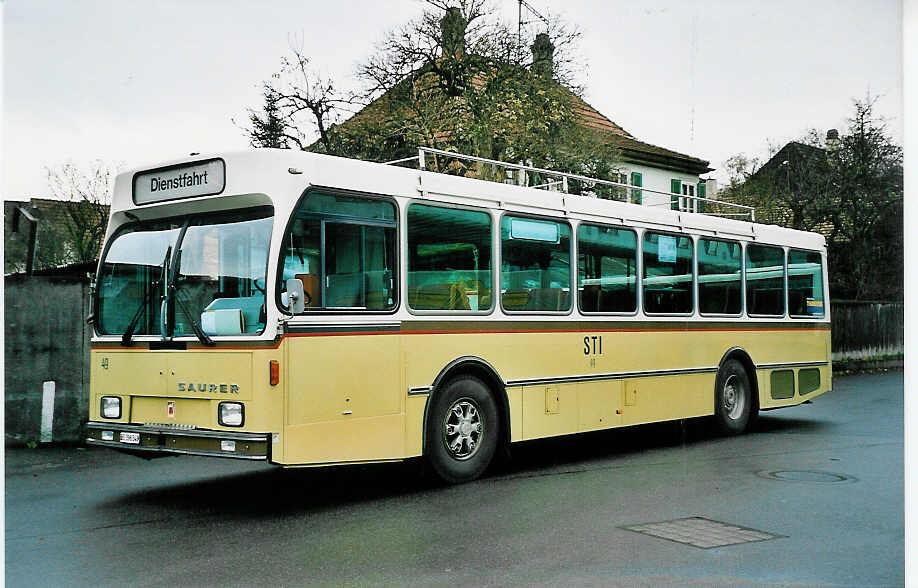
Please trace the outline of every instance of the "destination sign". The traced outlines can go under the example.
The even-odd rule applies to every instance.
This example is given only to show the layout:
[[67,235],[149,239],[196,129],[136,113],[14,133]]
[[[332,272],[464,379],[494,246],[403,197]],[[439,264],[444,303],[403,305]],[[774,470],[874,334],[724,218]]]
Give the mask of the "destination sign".
[[135,174],[133,181],[133,195],[135,204],[145,204],[221,193],[225,185],[225,165],[222,159],[214,159],[192,164],[158,169]]

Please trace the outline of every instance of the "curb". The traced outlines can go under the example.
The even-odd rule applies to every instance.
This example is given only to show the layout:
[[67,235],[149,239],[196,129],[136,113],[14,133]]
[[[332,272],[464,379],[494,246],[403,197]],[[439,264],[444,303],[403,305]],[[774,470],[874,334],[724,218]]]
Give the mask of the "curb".
[[904,358],[898,358],[896,359],[870,360],[871,359],[859,360],[850,360],[834,361],[832,364],[833,374],[847,374],[868,371],[894,369],[904,369]]

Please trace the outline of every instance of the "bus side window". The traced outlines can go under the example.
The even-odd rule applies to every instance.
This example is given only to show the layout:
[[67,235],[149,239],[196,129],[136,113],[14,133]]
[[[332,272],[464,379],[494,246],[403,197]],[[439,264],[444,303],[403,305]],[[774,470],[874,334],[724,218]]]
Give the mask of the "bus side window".
[[825,313],[822,276],[822,264],[821,255],[817,252],[797,250],[790,250],[788,254],[788,284],[789,314],[793,317],[823,317]]
[[513,311],[538,311],[559,312],[571,309],[571,280],[570,271],[571,228],[567,223],[551,220],[505,215],[501,221],[501,246],[502,250],[501,287],[502,304],[505,309]]
[[285,288],[286,280],[290,278],[299,278],[303,284],[306,295],[305,307],[318,307],[322,306],[320,282],[321,264],[320,251],[320,220],[311,218],[298,218],[293,222],[291,230],[284,240],[283,257],[283,274],[281,282],[281,288]]
[[636,274],[637,262],[637,245],[635,232],[630,230],[581,224],[578,230],[578,290],[580,294],[580,310],[586,312],[633,313],[637,307],[637,278]]
[[478,311],[490,310],[492,304],[491,285],[492,256],[491,251],[491,216],[486,212],[413,204],[408,207],[407,220],[408,254],[407,297],[409,307],[415,310],[455,310]]
[[749,315],[783,316],[785,311],[784,297],[785,277],[784,252],[781,247],[749,244],[746,249],[746,290],[747,310]]
[[281,254],[283,267],[280,283],[281,304],[286,307],[286,281],[294,277],[303,283],[306,308],[385,310],[394,308],[396,302],[395,291],[397,254],[396,243],[397,239],[394,204],[383,200],[344,195],[315,192],[306,195],[295,215],[290,231],[284,237]]
[[693,309],[693,260],[694,254],[691,237],[658,233],[648,231],[644,234],[643,245],[643,292],[645,312],[653,314],[690,314]]
[[741,266],[742,262],[741,247],[739,243],[712,239],[700,239],[698,243],[698,287],[699,309],[702,314],[722,314],[737,315],[741,313],[742,301],[742,277]]

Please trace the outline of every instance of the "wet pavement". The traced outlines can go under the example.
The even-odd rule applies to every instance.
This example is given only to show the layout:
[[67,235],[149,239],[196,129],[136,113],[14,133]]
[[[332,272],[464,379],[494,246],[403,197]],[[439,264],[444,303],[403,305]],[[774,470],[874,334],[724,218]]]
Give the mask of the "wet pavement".
[[147,461],[108,450],[71,448],[10,449],[6,451],[5,573],[7,586],[336,585],[440,585],[787,586],[899,586],[904,582],[903,463],[903,383],[902,372],[835,378],[835,391],[803,406],[763,413],[751,433],[735,438],[715,438],[701,421],[662,424],[514,445],[514,459],[477,482],[448,488],[418,474],[418,463],[282,471],[269,465],[193,457],[173,457]]

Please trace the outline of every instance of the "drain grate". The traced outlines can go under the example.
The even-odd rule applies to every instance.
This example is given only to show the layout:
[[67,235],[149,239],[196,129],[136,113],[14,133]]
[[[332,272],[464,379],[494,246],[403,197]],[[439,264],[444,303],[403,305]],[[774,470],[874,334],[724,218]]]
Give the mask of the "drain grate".
[[784,536],[712,520],[701,517],[692,517],[662,522],[624,526],[620,528],[704,549],[761,541],[784,537]]
[[812,470],[779,470],[777,471],[765,471],[757,472],[757,475],[764,478],[782,481],[799,482],[805,482],[825,484],[844,483],[856,482],[857,479],[849,475],[837,473]]

